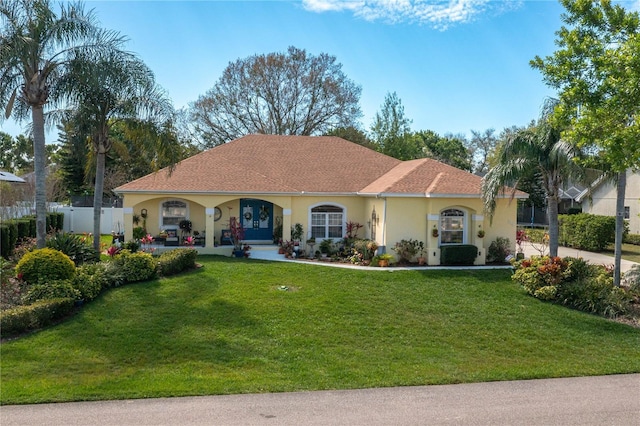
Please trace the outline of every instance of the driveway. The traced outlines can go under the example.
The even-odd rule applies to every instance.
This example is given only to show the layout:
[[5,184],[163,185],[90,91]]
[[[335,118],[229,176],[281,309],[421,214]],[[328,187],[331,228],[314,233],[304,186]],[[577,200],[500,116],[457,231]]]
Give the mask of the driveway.
[[[561,257],[566,257],[583,258],[593,264],[604,265],[609,265],[613,266],[614,262],[614,258],[612,256],[580,250],[572,248],[560,246],[558,249],[558,255]],[[540,256],[541,252],[537,250],[529,243],[525,243],[523,249],[526,258],[535,255]],[[622,259],[621,262],[621,272],[624,273],[630,270],[632,266],[637,264],[637,263]],[[548,254],[548,246],[545,252],[545,254]]]
[[623,375],[431,386],[352,390],[153,399],[49,404],[0,407],[0,422],[2,426],[25,425],[286,425],[516,425],[640,425],[640,374]]

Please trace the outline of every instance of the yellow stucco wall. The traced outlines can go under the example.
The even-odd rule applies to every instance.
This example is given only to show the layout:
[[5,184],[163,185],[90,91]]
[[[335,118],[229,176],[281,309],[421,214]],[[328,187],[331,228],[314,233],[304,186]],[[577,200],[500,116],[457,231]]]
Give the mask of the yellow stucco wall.
[[[159,194],[124,194],[125,239],[132,239],[132,213],[140,214],[141,209],[146,208],[148,213],[146,226],[149,233],[156,236],[160,230],[160,207],[163,202],[172,199],[188,201],[189,217],[193,224],[193,230],[206,231],[206,247],[214,247],[214,237],[219,240],[220,231],[227,228],[230,216],[240,216],[239,199],[244,198],[262,199],[274,204],[274,217],[280,219],[283,226],[283,240],[290,240],[290,227],[296,223],[302,223],[306,240],[310,235],[310,210],[313,205],[334,204],[344,207],[346,213],[343,220],[357,222],[363,225],[358,234],[359,238],[371,238],[375,227],[375,239],[379,246],[385,247],[388,253],[395,254],[391,249],[395,243],[403,239],[416,239],[425,243],[428,264],[435,265],[440,264],[439,238],[432,236],[432,228],[439,228],[441,210],[452,208],[459,208],[466,212],[466,243],[475,245],[479,248],[478,264],[484,264],[488,245],[499,236],[509,238],[513,249],[515,245],[517,203],[504,199],[499,199],[492,224],[489,217],[483,214],[482,200],[473,198],[429,198],[391,197],[383,198],[348,196],[321,197],[317,196],[296,196],[218,195],[186,194],[176,197]],[[216,206],[221,209],[222,216],[217,222],[213,218],[213,210]],[[477,236],[478,229],[483,229],[486,234],[483,239]],[[372,225],[372,213],[375,209],[377,220]]]

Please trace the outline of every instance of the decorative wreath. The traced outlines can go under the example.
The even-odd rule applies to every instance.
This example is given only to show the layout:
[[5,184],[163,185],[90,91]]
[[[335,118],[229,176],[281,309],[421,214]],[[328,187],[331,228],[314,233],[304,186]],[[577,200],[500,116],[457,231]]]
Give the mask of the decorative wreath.
[[244,216],[245,220],[250,221],[252,218],[252,213],[248,211],[244,213]]
[[265,221],[268,220],[269,216],[268,210],[263,206],[260,208],[260,212],[259,216],[261,221]]

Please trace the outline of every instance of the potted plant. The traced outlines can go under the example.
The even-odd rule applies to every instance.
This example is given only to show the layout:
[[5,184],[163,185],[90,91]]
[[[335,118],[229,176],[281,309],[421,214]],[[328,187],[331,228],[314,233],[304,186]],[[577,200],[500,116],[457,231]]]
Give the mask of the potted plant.
[[485,235],[485,231],[481,228],[481,224],[480,227],[480,228],[477,233],[478,238],[483,238]]
[[432,235],[435,239],[436,238],[440,235],[439,234],[437,227],[436,228],[435,224],[432,230]]
[[231,238],[234,248],[233,253],[235,257],[244,257],[244,252],[242,242],[245,234],[244,229],[241,222],[235,217],[230,217],[229,224],[230,234]]
[[302,238],[303,234],[303,227],[300,223],[296,223],[295,225],[291,227],[291,237],[293,241],[295,241],[300,242]]
[[387,267],[393,259],[393,255],[386,253],[376,256],[378,266],[383,267]]
[[333,247],[333,241],[330,239],[323,239],[319,246],[319,250],[321,253],[322,257],[326,257],[332,253]]

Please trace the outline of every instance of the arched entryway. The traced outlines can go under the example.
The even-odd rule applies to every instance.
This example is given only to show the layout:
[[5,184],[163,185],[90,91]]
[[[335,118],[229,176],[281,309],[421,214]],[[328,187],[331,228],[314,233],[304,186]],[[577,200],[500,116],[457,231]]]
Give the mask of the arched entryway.
[[273,204],[264,200],[254,199],[240,199],[240,216],[242,225],[245,231],[245,235],[244,240],[249,241],[258,241],[271,242],[273,238],[273,227],[274,219]]

